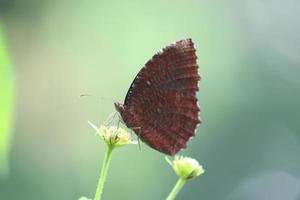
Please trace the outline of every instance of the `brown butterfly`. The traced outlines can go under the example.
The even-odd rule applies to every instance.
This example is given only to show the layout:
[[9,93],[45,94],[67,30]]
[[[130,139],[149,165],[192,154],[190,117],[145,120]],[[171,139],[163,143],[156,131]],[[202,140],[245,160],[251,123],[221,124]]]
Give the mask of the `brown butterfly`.
[[119,103],[115,103],[115,108],[120,114],[123,121],[127,127],[132,129],[138,136],[143,141],[153,148],[163,153],[170,155],[174,155],[180,150],[186,148],[188,140],[195,135],[196,126],[201,122],[199,115],[200,110],[197,102],[196,93],[199,89],[198,84],[200,77],[198,73],[198,69],[196,51],[193,43],[191,39],[184,39],[177,42],[166,47],[156,54],[145,65],[136,76],[128,91],[123,105]]

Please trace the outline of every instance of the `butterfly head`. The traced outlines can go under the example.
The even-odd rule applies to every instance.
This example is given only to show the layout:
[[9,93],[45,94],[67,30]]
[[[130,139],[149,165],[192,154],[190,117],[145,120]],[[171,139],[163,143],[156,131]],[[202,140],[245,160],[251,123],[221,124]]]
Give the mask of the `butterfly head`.
[[125,109],[123,104],[116,102],[113,104],[115,105],[115,109],[122,115],[124,113]]

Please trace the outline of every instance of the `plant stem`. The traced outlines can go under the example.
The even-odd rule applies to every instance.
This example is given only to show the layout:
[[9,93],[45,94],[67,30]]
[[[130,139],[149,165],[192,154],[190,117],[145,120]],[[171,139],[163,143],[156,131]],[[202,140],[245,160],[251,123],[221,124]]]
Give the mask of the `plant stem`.
[[94,200],[101,200],[102,192],[103,192],[103,188],[106,177],[108,170],[109,165],[111,157],[111,155],[113,148],[112,146],[108,145],[106,151],[104,159],[102,166],[102,168],[100,176],[98,183],[97,189],[95,195]]
[[171,200],[175,199],[176,196],[181,189],[184,185],[186,181],[186,179],[180,178],[179,179],[174,187],[170,193],[166,200]]

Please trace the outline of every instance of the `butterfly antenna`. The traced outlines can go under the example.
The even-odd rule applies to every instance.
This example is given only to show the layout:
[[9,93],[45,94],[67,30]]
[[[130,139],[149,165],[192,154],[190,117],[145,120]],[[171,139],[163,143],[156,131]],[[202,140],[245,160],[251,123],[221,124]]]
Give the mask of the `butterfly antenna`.
[[80,97],[88,97],[93,95],[87,94],[80,94],[79,98]]
[[107,103],[108,102],[113,102],[114,100],[115,99],[103,97],[99,96],[101,97],[93,95],[86,93],[83,94],[81,94],[79,95],[80,99],[82,97],[95,97],[100,100]]

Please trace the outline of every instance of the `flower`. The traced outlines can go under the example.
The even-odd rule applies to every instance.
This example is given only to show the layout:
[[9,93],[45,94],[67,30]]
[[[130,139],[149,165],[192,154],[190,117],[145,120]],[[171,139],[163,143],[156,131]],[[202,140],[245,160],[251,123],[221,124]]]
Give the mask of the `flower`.
[[116,147],[120,147],[125,145],[129,143],[130,141],[130,135],[123,129],[119,127],[119,128],[115,126],[108,127],[106,126],[100,126],[99,131],[105,142],[109,145],[115,146]]
[[187,179],[191,179],[191,178],[199,176],[204,173],[205,170],[203,168],[198,162],[198,161],[194,159],[189,157],[177,156],[175,158],[172,163],[166,156],[166,158],[167,162],[172,166],[176,174],[180,177],[186,180]]
[[114,126],[103,126],[103,125],[98,128],[93,124],[90,122],[88,122],[96,131],[101,137],[107,145],[114,148],[115,147],[121,147],[127,144],[137,144],[137,142],[136,141],[132,141],[131,138],[130,134],[125,130],[122,128]]

